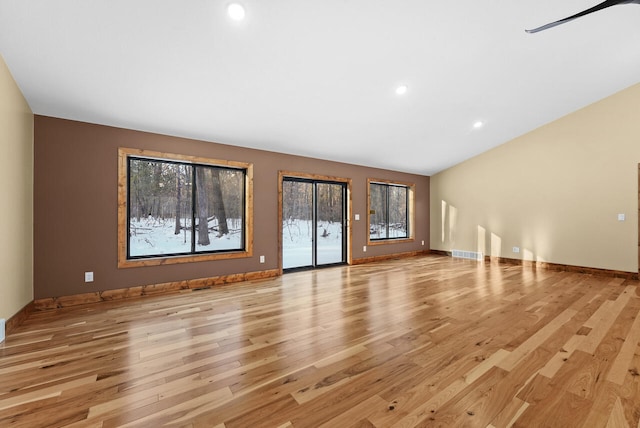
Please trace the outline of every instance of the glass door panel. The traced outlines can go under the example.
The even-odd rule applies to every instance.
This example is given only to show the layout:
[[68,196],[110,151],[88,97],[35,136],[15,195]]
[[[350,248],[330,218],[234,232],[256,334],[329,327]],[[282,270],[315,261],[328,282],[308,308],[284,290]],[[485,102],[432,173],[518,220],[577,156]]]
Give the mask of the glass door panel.
[[289,269],[313,266],[313,183],[304,181],[284,180],[282,184],[283,189],[282,194],[283,199],[282,204],[282,217],[283,269]]
[[340,263],[344,262],[344,220],[345,216],[344,191],[345,186],[341,184],[318,182],[316,185],[316,243],[317,265]]

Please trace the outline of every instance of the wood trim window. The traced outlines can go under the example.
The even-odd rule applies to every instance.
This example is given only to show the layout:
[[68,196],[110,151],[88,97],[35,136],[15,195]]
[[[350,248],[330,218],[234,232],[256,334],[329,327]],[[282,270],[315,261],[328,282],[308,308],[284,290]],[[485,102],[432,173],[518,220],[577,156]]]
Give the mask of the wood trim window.
[[237,162],[127,148],[120,148],[118,154],[118,267],[122,268],[252,257],[253,233],[253,166],[249,163]]
[[368,245],[374,245],[408,242],[414,241],[414,202],[415,184],[388,180],[368,179],[367,185],[368,223],[369,231],[367,237]]
[[281,171],[278,172],[278,256],[278,264],[281,275],[283,271],[283,244],[282,239],[283,233],[283,181],[287,178],[314,180],[332,182],[345,183],[346,187],[346,226],[347,230],[346,235],[347,240],[346,245],[346,263],[351,265],[353,260],[352,251],[353,233],[350,220],[352,215],[352,179],[348,178],[338,177],[291,171]]

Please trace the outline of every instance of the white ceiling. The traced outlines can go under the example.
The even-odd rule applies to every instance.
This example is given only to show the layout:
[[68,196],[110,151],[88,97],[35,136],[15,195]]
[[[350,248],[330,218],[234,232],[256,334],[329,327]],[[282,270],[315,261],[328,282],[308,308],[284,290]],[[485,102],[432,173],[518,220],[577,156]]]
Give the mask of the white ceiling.
[[[533,35],[523,31],[592,7],[599,0],[488,0],[429,1],[421,0],[239,0],[246,7],[246,19],[238,24],[226,16],[227,0],[0,0],[0,51],[34,113],[70,119],[428,175],[444,169],[640,81],[640,4],[616,6]],[[408,84],[409,91],[401,97],[393,92],[399,83]],[[472,127],[477,119],[487,123],[480,130]]]

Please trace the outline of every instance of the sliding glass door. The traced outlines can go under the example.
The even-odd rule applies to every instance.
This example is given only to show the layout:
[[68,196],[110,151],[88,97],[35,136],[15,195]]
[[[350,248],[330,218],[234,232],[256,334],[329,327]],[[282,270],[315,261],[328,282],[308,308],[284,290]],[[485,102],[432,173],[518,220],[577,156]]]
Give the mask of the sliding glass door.
[[285,177],[282,184],[282,216],[283,270],[308,268],[345,263],[346,259],[346,183]]

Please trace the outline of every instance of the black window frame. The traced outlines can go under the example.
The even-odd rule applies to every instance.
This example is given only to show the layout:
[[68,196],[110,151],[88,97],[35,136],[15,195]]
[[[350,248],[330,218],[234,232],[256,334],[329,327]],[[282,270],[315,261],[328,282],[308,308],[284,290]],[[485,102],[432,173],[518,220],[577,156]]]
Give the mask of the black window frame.
[[[368,196],[368,223],[367,240],[370,245],[398,242],[404,242],[413,240],[413,226],[412,222],[413,200],[414,184],[369,179],[367,184]],[[391,225],[389,213],[390,209],[390,193],[389,189],[395,187],[405,189],[405,216],[406,232],[405,236],[400,236],[390,237],[390,225]],[[372,208],[371,194],[373,185],[385,187],[384,208],[386,217],[385,232],[385,237],[374,238],[371,235],[372,228],[371,217],[375,214]]]
[[[246,192],[246,182],[247,172],[246,168],[240,168],[228,167],[166,159],[149,158],[138,156],[127,156],[127,193],[128,197],[127,206],[127,260],[134,260],[163,257],[186,256],[193,256],[207,254],[215,254],[242,251],[245,251],[246,243],[245,239],[247,218],[245,198]],[[131,206],[130,202],[131,192],[131,164],[135,161],[154,162],[167,164],[180,165],[191,168],[191,176],[192,184],[190,185],[191,191],[191,239],[191,251],[168,253],[150,254],[131,256],[130,251],[131,247],[130,243],[131,235]],[[196,199],[198,184],[197,179],[196,168],[203,168],[223,170],[230,170],[242,173],[242,186],[241,197],[242,211],[241,244],[240,248],[212,250],[197,250],[196,239],[196,226],[197,210]]]

